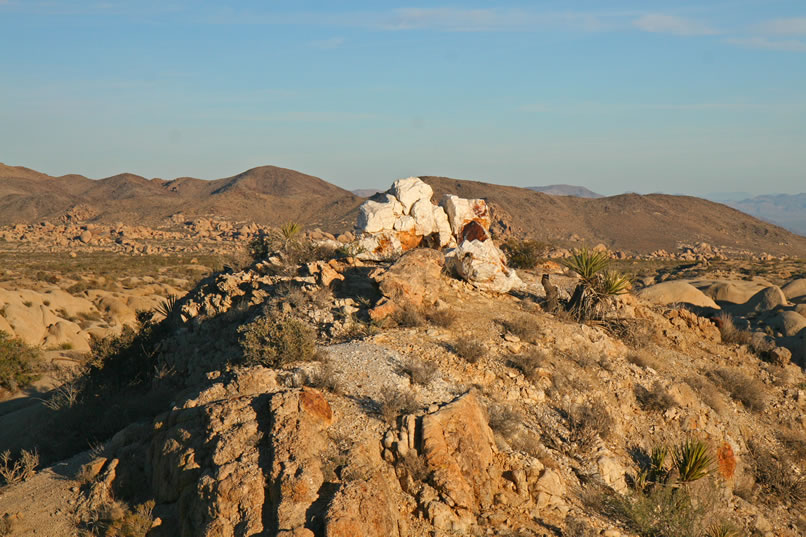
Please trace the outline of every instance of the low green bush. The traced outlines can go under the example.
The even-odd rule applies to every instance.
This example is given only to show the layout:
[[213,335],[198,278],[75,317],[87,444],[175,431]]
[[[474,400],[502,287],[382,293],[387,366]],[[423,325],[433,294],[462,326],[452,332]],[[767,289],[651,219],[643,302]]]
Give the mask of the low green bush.
[[240,337],[239,341],[246,363],[263,365],[269,367],[277,367],[290,362],[313,360],[317,354],[315,330],[302,320],[291,315],[277,312],[270,312],[260,316],[250,323],[242,326],[238,330]]
[[40,353],[38,349],[28,345],[18,338],[11,338],[6,332],[0,331],[0,387],[12,392],[29,385],[38,378],[37,370],[40,360]]

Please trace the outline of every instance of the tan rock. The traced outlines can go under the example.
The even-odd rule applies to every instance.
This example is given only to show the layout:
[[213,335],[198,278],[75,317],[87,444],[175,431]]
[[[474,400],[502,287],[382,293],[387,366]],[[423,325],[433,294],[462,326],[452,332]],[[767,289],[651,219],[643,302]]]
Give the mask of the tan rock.
[[496,449],[493,435],[475,395],[471,393],[461,397],[432,414],[425,415],[422,420],[422,451],[429,469],[433,471],[433,481],[438,490],[457,506],[475,512],[492,504],[500,472],[494,461]]

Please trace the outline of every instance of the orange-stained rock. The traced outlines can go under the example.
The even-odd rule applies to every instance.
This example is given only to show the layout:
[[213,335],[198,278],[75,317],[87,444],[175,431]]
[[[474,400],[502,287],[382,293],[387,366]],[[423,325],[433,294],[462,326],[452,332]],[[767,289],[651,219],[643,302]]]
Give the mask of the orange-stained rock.
[[433,482],[440,492],[451,499],[455,505],[476,512],[491,505],[497,488],[500,471],[493,460],[496,450],[494,438],[483,411],[475,395],[469,392],[432,414],[425,415],[422,420],[422,450],[429,468],[433,473]]
[[375,276],[382,294],[388,298],[388,302],[380,303],[370,314],[374,320],[380,319],[393,313],[399,307],[409,304],[421,306],[425,303],[434,303],[438,297],[441,273],[445,262],[443,254],[438,251],[430,249],[415,249],[405,254],[386,271]]
[[726,479],[730,479],[734,475],[736,467],[736,459],[732,448],[729,443],[724,442],[717,451],[718,468],[721,475]]
[[366,481],[358,480],[350,482],[340,489],[331,502],[328,512],[326,523],[326,537],[405,537],[406,533],[400,526],[399,513],[386,484],[378,474]]

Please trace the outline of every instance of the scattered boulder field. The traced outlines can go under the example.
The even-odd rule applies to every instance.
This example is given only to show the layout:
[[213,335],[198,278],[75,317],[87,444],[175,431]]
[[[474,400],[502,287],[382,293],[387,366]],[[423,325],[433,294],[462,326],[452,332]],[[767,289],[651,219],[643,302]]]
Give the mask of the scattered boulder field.
[[[43,470],[0,489],[0,516],[10,535],[125,535],[160,537],[280,536],[285,537],[398,537],[503,536],[660,537],[732,535],[710,531],[736,529],[735,536],[792,537],[806,534],[806,276],[795,268],[783,279],[700,275],[677,279],[658,273],[636,279],[632,292],[610,296],[605,313],[582,322],[546,301],[550,281],[554,300],[566,305],[582,281],[566,265],[545,259],[531,269],[513,270],[495,241],[493,211],[484,199],[445,195],[434,205],[432,185],[409,177],[360,205],[355,234],[312,232],[294,237],[290,229],[269,256],[216,272],[185,288],[151,280],[124,292],[67,291],[58,285],[38,290],[0,288],[0,328],[37,346],[70,346],[84,352],[89,335],[118,337],[59,389],[0,402],[0,451],[39,454]],[[685,473],[684,446],[700,446],[709,457],[696,478]],[[724,252],[700,245],[690,261],[705,269]],[[318,246],[305,251],[332,252],[315,259],[296,259],[293,241]],[[143,324],[135,312],[162,304],[161,312]],[[63,396],[66,385],[77,392],[68,402]],[[125,323],[141,330],[123,333]]]

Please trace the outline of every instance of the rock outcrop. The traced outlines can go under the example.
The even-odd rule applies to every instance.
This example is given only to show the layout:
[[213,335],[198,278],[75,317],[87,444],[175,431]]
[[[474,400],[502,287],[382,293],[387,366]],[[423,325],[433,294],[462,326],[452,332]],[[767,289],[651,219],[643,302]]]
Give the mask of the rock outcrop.
[[417,177],[397,180],[388,192],[366,202],[361,206],[356,229],[361,235],[358,244],[361,252],[359,256],[365,259],[381,259],[397,256],[416,247],[450,248],[445,255],[450,268],[459,276],[479,288],[504,293],[522,284],[515,272],[507,267],[505,256],[492,240],[490,234],[491,217],[489,208],[483,199],[466,199],[453,195],[446,195],[437,206],[431,203],[432,188]]

